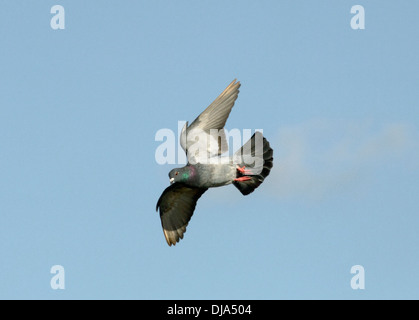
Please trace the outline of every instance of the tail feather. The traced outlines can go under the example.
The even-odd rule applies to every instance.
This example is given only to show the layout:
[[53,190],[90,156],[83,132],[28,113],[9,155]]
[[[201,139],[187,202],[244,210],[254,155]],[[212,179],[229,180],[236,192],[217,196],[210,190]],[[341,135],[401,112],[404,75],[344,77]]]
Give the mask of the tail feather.
[[[273,149],[271,148],[269,143],[260,132],[256,132],[246,144],[245,144],[236,152],[235,157],[239,157],[238,166],[247,168],[245,173],[243,173],[238,169],[236,178],[246,177],[251,179],[241,179],[241,181],[234,180],[233,183],[243,195],[247,195],[253,192],[264,180],[268,176],[273,165]],[[253,160],[253,163],[249,162],[249,158]]]

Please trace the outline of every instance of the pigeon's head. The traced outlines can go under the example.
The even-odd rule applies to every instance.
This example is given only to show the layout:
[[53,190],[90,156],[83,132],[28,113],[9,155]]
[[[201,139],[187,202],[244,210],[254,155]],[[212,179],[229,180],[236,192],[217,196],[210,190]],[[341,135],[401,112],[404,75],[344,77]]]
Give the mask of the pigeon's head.
[[170,183],[172,184],[175,182],[187,182],[193,175],[193,171],[191,167],[184,167],[182,168],[176,168],[170,171],[169,173]]

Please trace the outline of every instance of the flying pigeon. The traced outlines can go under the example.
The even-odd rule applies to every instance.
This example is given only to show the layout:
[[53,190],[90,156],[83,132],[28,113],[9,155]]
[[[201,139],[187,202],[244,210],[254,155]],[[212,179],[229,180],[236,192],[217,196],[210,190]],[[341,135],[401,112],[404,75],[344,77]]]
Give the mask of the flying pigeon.
[[257,131],[232,157],[220,156],[228,150],[224,126],[238,96],[240,84],[235,78],[227,87],[189,126],[187,121],[181,132],[180,143],[186,153],[188,162],[186,166],[171,170],[169,176],[171,185],[165,189],[157,202],[156,211],[160,209],[160,216],[164,235],[169,246],[174,245],[183,238],[187,226],[194,212],[198,199],[210,188],[233,184],[244,196],[252,193],[264,180],[268,176],[273,165],[273,151],[268,142],[261,133]]

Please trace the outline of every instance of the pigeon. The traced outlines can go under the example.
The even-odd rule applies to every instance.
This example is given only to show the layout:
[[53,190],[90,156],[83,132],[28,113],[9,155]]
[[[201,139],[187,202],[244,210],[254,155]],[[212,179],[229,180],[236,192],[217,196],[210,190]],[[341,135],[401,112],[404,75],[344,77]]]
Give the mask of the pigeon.
[[159,210],[163,232],[168,246],[176,245],[183,237],[189,222],[194,212],[198,200],[209,188],[225,186],[232,183],[244,196],[252,193],[264,180],[269,174],[273,166],[273,150],[267,140],[263,137],[262,133],[257,131],[242,147],[231,156],[222,156],[228,149],[224,127],[230,113],[239,94],[240,83],[235,79],[227,87],[189,126],[187,121],[180,134],[180,144],[187,156],[187,165],[181,168],[174,169],[169,172],[170,186],[165,189],[157,203],[155,211]]

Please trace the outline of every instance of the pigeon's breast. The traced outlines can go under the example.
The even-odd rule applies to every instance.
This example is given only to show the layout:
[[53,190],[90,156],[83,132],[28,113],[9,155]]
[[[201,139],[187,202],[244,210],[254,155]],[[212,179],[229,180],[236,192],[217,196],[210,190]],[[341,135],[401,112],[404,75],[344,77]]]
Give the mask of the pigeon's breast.
[[198,164],[197,167],[198,177],[197,182],[199,187],[209,188],[214,187],[218,187],[226,185],[231,184],[236,177],[236,173],[235,166],[231,164]]

